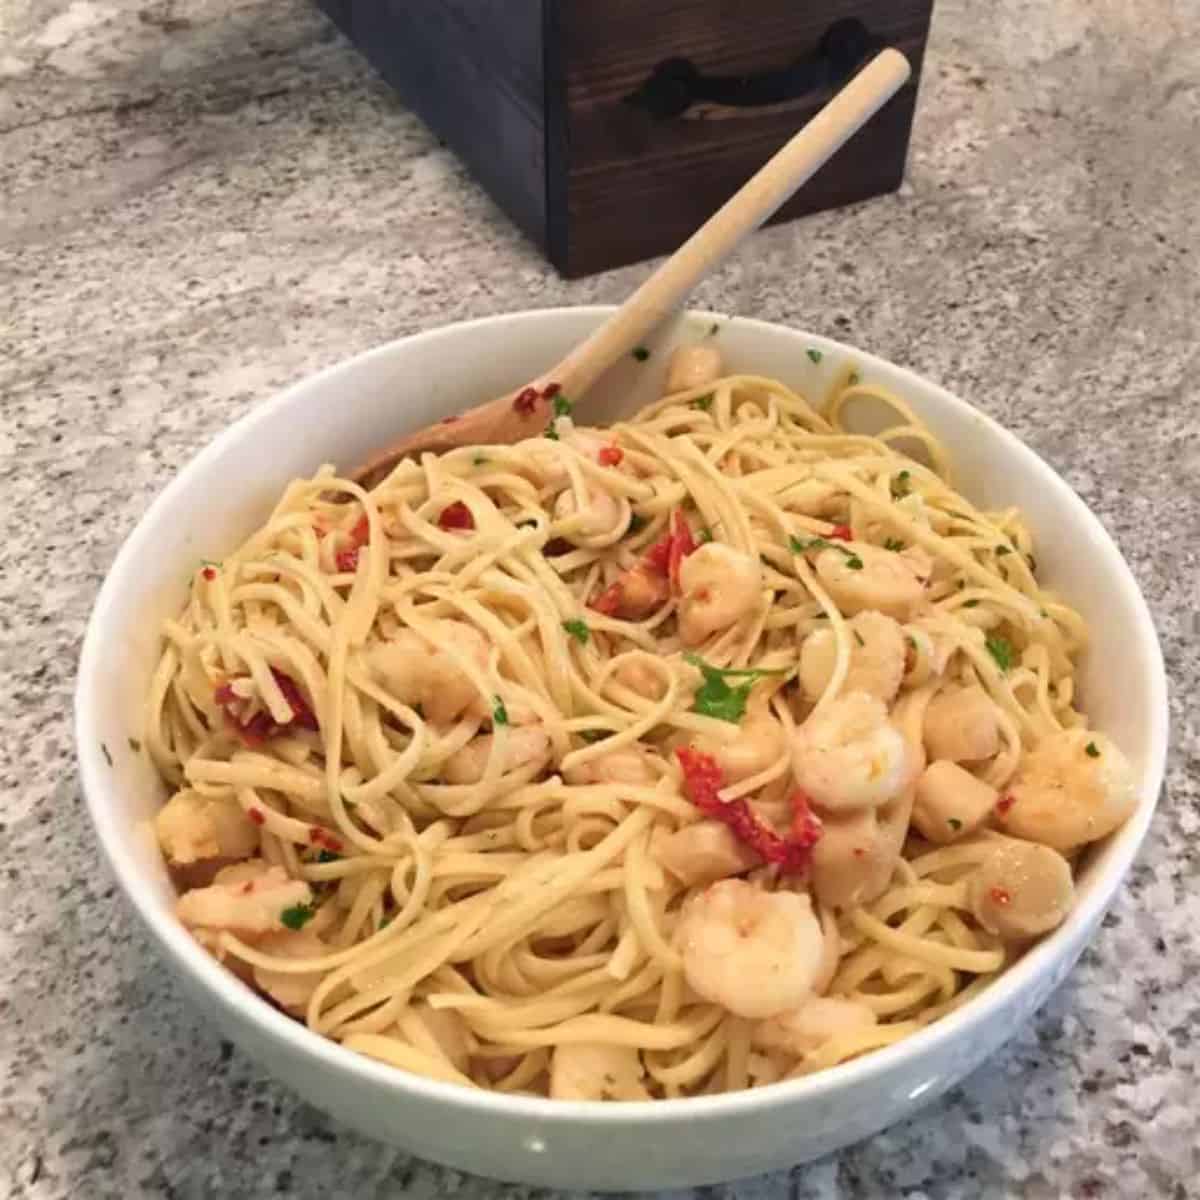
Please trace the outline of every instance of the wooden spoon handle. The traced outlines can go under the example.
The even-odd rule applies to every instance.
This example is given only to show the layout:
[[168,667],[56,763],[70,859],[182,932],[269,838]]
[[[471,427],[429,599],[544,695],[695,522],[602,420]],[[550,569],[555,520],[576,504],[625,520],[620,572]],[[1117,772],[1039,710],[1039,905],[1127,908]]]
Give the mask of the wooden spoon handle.
[[598,328],[551,369],[519,391],[484,403],[431,427],[410,434],[373,456],[354,476],[369,486],[384,476],[403,456],[476,444],[510,444],[542,432],[552,416],[551,395],[557,391],[574,400],[582,397],[602,373],[635,347],[685,300],[690,291],[750,234],[758,228],[903,86],[912,71],[906,58],[894,49],[885,49],[868,64]]
[[605,323],[573,350],[544,378],[557,381],[568,395],[582,396],[602,373],[633,348],[683,302],[697,283],[716,268],[750,233],[754,232],[904,85],[912,71],[906,58],[895,49],[885,49],[842,89],[721,208],[641,285]]

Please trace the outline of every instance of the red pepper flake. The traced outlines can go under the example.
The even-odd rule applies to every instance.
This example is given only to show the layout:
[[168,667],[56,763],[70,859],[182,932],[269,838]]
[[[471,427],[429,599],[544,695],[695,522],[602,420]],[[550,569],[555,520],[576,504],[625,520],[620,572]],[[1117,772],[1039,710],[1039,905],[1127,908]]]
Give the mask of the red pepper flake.
[[538,393],[531,387],[527,387],[518,394],[513,403],[514,410],[524,416],[532,415],[536,408],[538,400]]
[[253,881],[246,881],[240,889],[242,894],[248,894],[252,892],[254,887]]
[[452,424],[461,419],[458,415],[451,415],[441,419],[441,424]]
[[802,872],[809,866],[812,849],[822,836],[822,825],[811,809],[806,795],[799,790],[792,795],[793,821],[786,838],[780,836],[764,822],[743,798],[725,802],[718,796],[724,782],[722,770],[712,756],[686,746],[678,749],[676,754],[684,775],[685,790],[693,804],[704,814],[725,824],[739,840],[748,846],[766,862],[776,864],[785,872]]
[[989,896],[992,902],[998,906],[1002,907],[1006,907],[1011,904],[1012,898],[1010,893],[1005,889],[998,886],[993,886],[989,892]]
[[309,830],[309,839],[312,844],[326,850],[336,853],[342,850],[342,841],[321,827],[313,825]]
[[212,566],[205,566],[201,572],[204,579],[211,582],[217,578],[217,572]]
[[552,381],[546,385],[542,392],[542,397],[548,400],[561,392],[561,385],[557,382]]
[[285,673],[272,668],[271,674],[293,713],[291,724],[316,732],[319,728],[315,714],[294,680]]
[[832,539],[836,539],[846,541],[853,541],[853,533],[850,525],[840,524],[834,527],[829,535]]
[[293,714],[290,720],[282,725],[276,723],[269,712],[262,708],[246,719],[242,715],[247,701],[236,693],[230,680],[215,689],[214,700],[225,712],[227,722],[247,746],[257,747],[270,738],[296,726],[316,732],[319,728],[315,714],[295,681],[285,673],[271,668],[272,675]]
[[265,817],[263,813],[260,809],[252,807],[247,810],[247,814],[250,820],[257,825],[261,826],[265,824]]
[[356,571],[361,547],[369,543],[370,537],[370,530],[368,518],[364,512],[349,532],[350,545],[338,551],[334,558],[338,571],[342,573],[352,573]]
[[852,852],[854,857],[860,859],[866,857],[866,850],[862,847],[855,847]]
[[438,526],[444,530],[473,530],[475,526],[474,518],[469,508],[461,501],[455,501],[443,509],[438,519]]
[[1015,803],[1015,797],[1010,794],[1005,794],[999,798],[995,805],[995,810],[998,815],[1002,816],[1006,815]]
[[601,466],[616,466],[620,464],[624,457],[623,450],[619,447],[614,445],[610,445],[601,448],[598,453],[598,461]]
[[674,587],[678,590],[679,582],[679,569],[683,559],[695,551],[697,544],[682,510],[675,510],[672,516],[671,529],[666,536],[649,548],[644,560],[649,567],[661,574],[667,575]]
[[335,563],[339,573],[354,573],[357,569],[360,551],[360,547],[354,546],[339,550],[335,556]]

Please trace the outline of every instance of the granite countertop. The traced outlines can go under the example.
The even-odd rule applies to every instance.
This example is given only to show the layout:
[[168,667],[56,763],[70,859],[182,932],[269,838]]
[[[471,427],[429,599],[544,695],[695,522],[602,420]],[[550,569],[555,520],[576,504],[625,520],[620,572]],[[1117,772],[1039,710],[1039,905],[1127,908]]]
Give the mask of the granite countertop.
[[[2,824],[0,1027],[0,1192],[9,1197],[512,1196],[524,1193],[416,1161],[343,1130],[272,1082],[184,1004],[98,859],[76,781],[69,724],[72,677],[85,621],[104,570],[152,496],[219,429],[289,381],[386,339],[457,319],[525,307],[621,298],[648,271],[644,265],[564,284],[305,0],[0,0],[0,460],[5,480],[0,582]],[[1172,677],[1173,750],[1167,792],[1133,875],[1071,979],[1008,1048],[918,1118],[821,1162],[731,1189],[762,1200],[867,1196],[1182,1197],[1199,1194],[1194,1084],[1200,1071],[1200,785],[1197,547],[1200,543],[1200,337],[1200,52],[1194,0],[997,0],[985,17],[971,0],[939,0],[906,183],[898,195],[766,232],[699,292],[698,303],[833,333],[939,380],[1006,423],[1062,472],[1118,538],[1154,610]]]

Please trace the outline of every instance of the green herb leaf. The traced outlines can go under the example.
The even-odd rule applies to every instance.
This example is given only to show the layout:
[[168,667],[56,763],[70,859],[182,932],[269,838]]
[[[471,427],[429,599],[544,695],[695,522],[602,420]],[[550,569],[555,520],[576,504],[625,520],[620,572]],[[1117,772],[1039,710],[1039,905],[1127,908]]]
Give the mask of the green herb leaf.
[[487,464],[489,460],[485,455],[475,455],[472,461],[474,466],[479,466]]
[[898,552],[904,549],[904,545],[903,541],[889,536],[884,543],[884,549],[891,551]]
[[296,931],[302,929],[305,924],[312,919],[315,914],[315,906],[310,903],[295,905],[284,909],[280,915],[281,922],[289,929]]
[[717,335],[720,330],[720,325],[715,322],[710,327],[707,336],[711,337]]
[[821,351],[811,347],[806,350],[807,357],[815,364],[819,364],[822,361],[823,355]]
[[100,747],[104,758],[107,764],[111,768],[113,765],[113,760],[107,746],[104,742],[100,742]]
[[559,434],[553,422],[544,430],[544,437],[551,440],[559,440]]
[[494,725],[509,725],[509,720],[508,713],[501,697],[497,695],[493,697],[493,707],[492,711],[493,721]]
[[649,523],[647,518],[637,513],[633,513],[628,528],[628,533],[635,534],[639,532]]
[[979,599],[971,599],[964,602],[962,606],[964,608],[973,608],[977,607],[979,603]]
[[707,544],[713,540],[712,531],[706,528],[701,528],[695,536],[695,541],[697,545]]
[[579,736],[585,741],[593,744],[612,736],[612,731],[606,730],[591,729],[579,731]]
[[861,378],[858,372],[851,372],[848,378],[847,383],[848,386],[854,386],[861,382]]
[[643,346],[637,346],[632,352],[633,358],[639,362],[645,362],[651,355],[650,350]]
[[573,409],[573,404],[566,396],[561,393],[556,393],[553,399],[553,412],[555,417],[571,416]]
[[910,494],[911,490],[911,479],[910,472],[906,469],[901,471],[891,483],[890,488],[891,494],[894,499],[900,499]]
[[1008,671],[1015,661],[1016,655],[1014,647],[1004,636],[994,635],[987,638],[985,642],[985,647],[1002,671]]
[[322,849],[318,855],[317,860],[318,863],[328,863],[340,860],[342,856],[337,853],[328,850]]
[[853,632],[858,645],[861,647],[865,647],[865,643],[860,633],[856,629]]
[[694,408],[706,412],[711,412],[714,400],[714,393],[707,393],[694,399],[690,405]]
[[1012,553],[1012,549],[1006,545],[998,545],[995,550],[996,557],[1000,557],[1008,555]]
[[583,620],[577,619],[572,619],[561,622],[563,629],[573,638],[582,645],[586,645],[589,641],[590,631],[587,625]]
[[956,818],[950,817],[952,818],[948,818],[948,826],[956,832],[962,829],[962,821]]
[[1096,758],[1100,757],[1101,753],[1094,741],[1088,743],[1086,747],[1086,752],[1089,757]]
[[[697,655],[685,654],[685,661],[699,669],[703,677],[703,683],[695,693],[692,711],[732,723],[739,723],[744,716],[748,698],[755,684],[765,676],[787,674],[787,670],[737,669],[724,669],[713,667]],[[729,679],[741,679],[745,681],[731,687]]]

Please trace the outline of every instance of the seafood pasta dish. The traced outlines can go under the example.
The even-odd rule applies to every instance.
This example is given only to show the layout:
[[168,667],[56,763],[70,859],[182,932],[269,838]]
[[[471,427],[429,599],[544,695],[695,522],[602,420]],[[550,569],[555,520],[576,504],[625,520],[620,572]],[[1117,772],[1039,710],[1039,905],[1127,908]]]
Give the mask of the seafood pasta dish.
[[[1120,749],[1086,722],[1074,686],[1087,629],[1066,601],[1039,586],[1033,539],[1017,508],[981,512],[953,489],[946,452],[902,400],[846,367],[822,398],[806,398],[771,378],[726,374],[712,338],[676,351],[659,401],[604,430],[575,424],[569,399],[549,388],[555,416],[545,435],[511,445],[471,445],[404,461],[370,491],[328,469],[290,485],[265,524],[222,561],[198,565],[185,609],[168,623],[147,703],[144,742],[171,794],[155,820],[158,839],[178,891],[177,916],[210,953],[271,1003],[346,1048],[418,1074],[471,1087],[561,1099],[647,1101],[758,1087],[830,1067],[904,1038],[969,1000],[1070,911],[1080,850],[1115,830],[1136,807],[1134,776]],[[848,408],[859,401],[888,409],[893,423],[874,438],[847,431]]]

